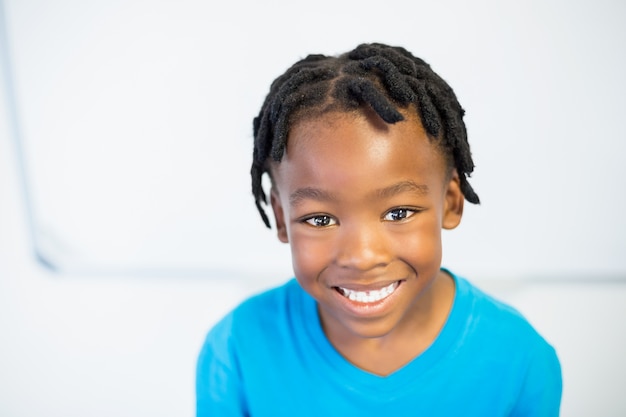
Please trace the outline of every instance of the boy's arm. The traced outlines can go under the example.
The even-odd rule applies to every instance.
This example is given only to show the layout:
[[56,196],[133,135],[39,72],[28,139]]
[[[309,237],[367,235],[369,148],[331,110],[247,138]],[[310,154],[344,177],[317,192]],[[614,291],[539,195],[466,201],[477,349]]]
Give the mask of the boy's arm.
[[562,375],[559,360],[554,349],[545,342],[541,347],[535,351],[530,363],[518,401],[510,417],[526,416],[524,417],[555,417],[559,415],[562,391]]
[[198,358],[196,373],[196,417],[216,416],[233,417],[242,417],[248,415],[245,411],[240,379],[236,361],[236,356],[232,345],[231,332],[232,315],[229,315],[216,325],[208,335]]

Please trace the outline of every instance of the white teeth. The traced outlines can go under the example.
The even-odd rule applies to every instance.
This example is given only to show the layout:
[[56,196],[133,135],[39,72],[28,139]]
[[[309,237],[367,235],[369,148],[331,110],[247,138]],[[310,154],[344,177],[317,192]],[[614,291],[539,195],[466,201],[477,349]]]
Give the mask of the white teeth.
[[369,291],[356,291],[341,287],[338,287],[343,295],[353,301],[364,303],[370,303],[379,301],[387,297],[395,291],[398,286],[398,282],[395,282],[379,290]]

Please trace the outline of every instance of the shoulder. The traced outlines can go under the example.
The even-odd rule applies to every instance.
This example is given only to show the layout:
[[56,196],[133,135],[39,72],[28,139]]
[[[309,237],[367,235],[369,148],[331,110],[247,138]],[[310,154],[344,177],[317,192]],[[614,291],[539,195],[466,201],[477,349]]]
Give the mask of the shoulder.
[[202,354],[207,354],[209,350],[214,355],[221,356],[232,355],[236,351],[256,348],[262,340],[272,344],[277,341],[278,333],[284,329],[294,314],[293,306],[297,304],[302,291],[296,281],[293,279],[282,285],[252,296],[244,301],[215,324],[208,333],[204,345]]
[[485,342],[492,344],[497,348],[508,349],[512,352],[516,352],[522,357],[529,361],[533,355],[545,355],[557,358],[554,349],[546,340],[533,326],[522,313],[510,305],[488,294],[462,277],[456,277],[459,292],[463,297],[467,297],[470,308],[470,323],[475,326],[480,336],[485,337]]
[[261,336],[267,337],[271,331],[276,329],[294,314],[294,305],[302,294],[301,288],[294,278],[284,284],[257,294],[249,298],[243,302],[232,311],[229,326],[237,333],[242,331],[249,335],[249,332],[261,332]]
[[457,290],[460,297],[466,298],[469,305],[471,317],[477,324],[504,337],[515,337],[518,343],[522,340],[527,340],[538,343],[547,343],[526,318],[517,309],[506,303],[488,294],[464,278],[456,276]]
[[198,415],[241,415],[246,414],[243,410],[246,406],[244,380],[243,375],[252,376],[263,372],[277,345],[284,342],[284,337],[279,337],[285,327],[284,323],[289,314],[289,305],[295,302],[289,300],[298,293],[298,284],[293,280],[281,286],[250,297],[216,323],[207,334],[197,359],[196,378],[196,391]]
[[550,416],[557,415],[562,391],[562,379],[560,363],[555,349],[546,340],[518,310],[486,293],[463,278],[455,277],[459,295],[465,298],[469,306],[467,324],[467,331],[470,335],[464,340],[472,358],[482,358],[482,364],[489,363],[495,375],[498,369],[505,373],[500,384],[512,383],[513,392],[518,392],[513,415],[525,415]]
[[292,296],[299,291],[300,287],[295,279],[291,279],[285,283],[276,287],[264,291],[250,297],[241,303],[234,311],[235,314],[246,314],[253,313],[260,309],[264,309],[284,303]]
[[540,357],[558,362],[555,350],[543,336],[535,328],[519,310],[493,297],[462,278],[459,279],[465,281],[471,298],[473,302],[473,314],[478,322],[477,325],[484,329],[487,334],[492,334],[491,344],[505,346],[513,352],[517,352],[526,361],[531,362],[536,360]]
[[299,293],[299,284],[293,279],[284,284],[270,289],[254,295],[245,300],[236,307],[213,326],[208,335],[208,339],[215,339],[224,340],[233,336],[240,332],[249,330],[255,327],[262,326],[264,323],[271,322],[275,323],[278,318],[287,314],[290,310],[289,305],[292,301],[291,299]]
[[488,294],[464,278],[452,274],[455,280],[457,288],[457,300],[465,320],[465,334],[462,341],[466,347],[475,349],[476,354],[483,353],[506,362],[519,365],[521,371],[533,363],[542,362],[551,362],[550,367],[554,370],[558,367],[560,374],[559,362],[555,350],[549,343],[533,326],[520,311],[506,303]]

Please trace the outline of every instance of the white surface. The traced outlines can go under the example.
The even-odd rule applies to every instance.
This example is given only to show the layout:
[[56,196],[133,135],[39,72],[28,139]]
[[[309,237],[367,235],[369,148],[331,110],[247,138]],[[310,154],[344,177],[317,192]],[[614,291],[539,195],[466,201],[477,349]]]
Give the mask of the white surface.
[[288,251],[265,231],[251,200],[248,175],[251,152],[251,123],[273,79],[297,59],[311,52],[338,53],[367,40],[402,45],[428,61],[452,85],[467,111],[467,121],[477,167],[473,183],[483,202],[482,207],[468,207],[461,229],[446,235],[446,262],[475,276],[494,278],[560,277],[587,278],[622,276],[626,273],[626,199],[620,191],[626,184],[621,167],[626,141],[621,123],[626,93],[626,3],[606,0],[594,2],[533,1],[516,4],[495,1],[387,2],[383,11],[379,2],[332,2],[324,0],[307,7],[283,0],[268,4],[256,2],[76,1],[6,0],[19,115],[35,217],[36,244],[41,255],[61,270],[89,272],[151,270],[193,273],[236,268],[242,275],[261,274],[267,277],[288,274]]
[[[219,277],[135,276],[129,273],[112,276],[56,275],[41,268],[33,261],[13,145],[7,133],[5,101],[0,101],[0,417],[192,416],[194,411],[193,384],[196,354],[209,326],[248,294],[265,286],[266,281],[236,279],[252,262],[236,260],[232,273],[222,272]],[[622,272],[624,266],[613,259],[624,248],[623,203],[615,159],[623,148],[622,130],[612,135],[593,135],[593,146],[575,151],[568,161],[586,162],[581,153],[601,161],[595,168],[568,171],[571,179],[557,195],[560,205],[528,197],[530,206],[520,207],[518,194],[489,181],[491,171],[508,173],[497,181],[519,183],[528,178],[528,168],[511,169],[506,161],[485,158],[475,184],[486,204],[469,213],[459,235],[473,236],[467,256],[458,248],[448,266],[474,279],[482,264],[495,263],[484,270],[497,271],[508,261],[533,260],[511,270],[508,281],[473,280],[479,285],[517,306],[557,349],[562,362],[564,378],[563,416],[581,417],[594,416],[617,417],[626,415],[626,398],[621,391],[626,384],[626,325],[626,285],[622,283],[548,282],[515,279],[553,259],[556,268],[569,255],[574,266],[598,263],[601,277],[608,259]],[[603,2],[588,7],[573,4],[561,17],[549,6],[519,10],[518,26],[538,15],[541,25],[528,33],[534,39],[569,36],[583,16],[587,18],[582,33],[616,31],[615,22],[623,22],[623,4]],[[432,62],[454,78],[455,83],[467,77],[456,63],[461,46],[467,46],[466,57],[472,56],[472,45],[482,39],[498,44],[500,38],[489,35],[489,28],[514,23],[505,21],[492,22],[478,9],[480,20],[461,40],[446,38],[447,49],[413,36]],[[70,18],[84,12],[82,2],[68,3],[56,2],[61,9],[51,10],[43,3],[11,2],[16,23],[33,44],[46,39],[35,28],[54,38],[52,31],[45,31],[47,18],[66,16],[62,26],[71,32]],[[313,40],[303,41],[310,26],[289,21],[283,27],[269,25],[268,40],[277,41],[280,30],[293,31],[293,41],[307,50],[326,49]],[[581,51],[562,50],[567,59],[590,59],[624,39],[620,31],[609,42],[591,46],[582,34],[577,36]],[[264,81],[255,94],[263,95],[266,82],[297,53],[287,45],[280,61],[261,60],[255,71],[263,72]],[[579,121],[584,132],[591,128],[581,113],[561,113],[554,128],[565,129],[557,142],[566,143],[572,121]],[[310,13],[326,19],[324,27],[331,33],[343,20],[341,9],[335,14],[321,4]],[[545,155],[535,162],[539,171],[555,164],[554,185],[562,180],[558,171],[563,160],[550,155],[552,145],[546,143]],[[559,218],[554,227],[532,239],[536,225],[521,221],[523,209],[543,227],[551,217]],[[486,145],[508,150],[511,141],[497,142],[493,135],[474,142],[477,154],[488,152]],[[515,222],[485,226],[496,206],[500,209],[508,208]],[[485,108],[471,118],[473,131],[496,129],[485,116]],[[102,220],[99,204],[92,204],[86,213],[113,228],[123,219]],[[348,37],[375,36],[366,18]],[[176,195],[170,218],[178,218],[177,205],[188,207],[185,189]],[[593,82],[605,89],[613,68],[603,68]],[[553,185],[527,182],[543,198],[549,198]],[[396,41],[422,31],[417,23],[398,31]],[[468,9],[447,21],[451,28],[466,25]],[[506,230],[513,237],[523,228],[523,243],[494,238]],[[128,7],[103,1],[101,10],[92,10],[104,20],[110,7]],[[481,91],[473,78],[463,95],[470,99]],[[605,182],[596,189],[589,172],[606,174]],[[269,233],[249,232],[265,245],[274,239]],[[240,238],[247,222],[234,229],[233,240],[247,246]],[[336,41],[338,51],[352,46],[354,39]],[[434,35],[444,30],[427,21],[422,24]],[[576,235],[564,234],[563,215]],[[60,131],[51,130],[43,141],[57,139]],[[262,53],[253,47],[245,51],[258,58]],[[46,48],[52,62],[60,52]],[[602,108],[611,116],[620,106]],[[251,205],[244,191],[239,204]],[[527,109],[519,108],[510,117],[526,114]],[[443,17],[443,4],[435,10],[434,15]],[[482,66],[482,60],[469,60],[470,66]],[[608,249],[608,254],[597,254],[596,246]],[[575,184],[583,184],[584,193],[575,192]],[[547,17],[563,19],[549,26]],[[562,249],[552,239],[566,239]],[[606,134],[607,125],[593,126]],[[238,24],[236,30],[250,30],[244,24]],[[230,206],[215,211],[232,213]],[[521,132],[528,132],[529,125],[521,124]],[[251,210],[246,216],[258,223]],[[52,102],[48,108],[53,111],[59,103]],[[610,196],[603,187],[614,187]],[[521,94],[531,94],[532,85]],[[69,32],[68,43],[76,42]],[[618,83],[614,94],[623,91]],[[577,214],[586,221],[574,221]],[[221,170],[219,179],[228,176]],[[518,154],[529,149],[515,149]]]

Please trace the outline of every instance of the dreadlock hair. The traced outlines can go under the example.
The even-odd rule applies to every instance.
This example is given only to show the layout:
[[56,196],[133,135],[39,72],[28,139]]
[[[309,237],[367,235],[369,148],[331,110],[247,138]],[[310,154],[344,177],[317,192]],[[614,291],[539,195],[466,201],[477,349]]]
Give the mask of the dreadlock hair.
[[404,119],[399,109],[407,110],[412,103],[429,138],[443,150],[451,168],[456,168],[460,179],[460,188],[466,200],[478,205],[479,199],[467,180],[474,168],[463,118],[464,112],[450,86],[432,70],[428,64],[402,47],[394,47],[378,43],[360,45],[352,51],[338,56],[310,55],[296,63],[274,81],[258,115],[253,121],[254,147],[251,171],[252,187],[256,205],[266,226],[270,228],[270,222],[260,203],[267,204],[267,197],[262,187],[262,176],[268,169],[269,158],[279,162],[284,154],[290,128],[298,121],[334,111],[352,112],[368,105],[387,123],[393,124]]

